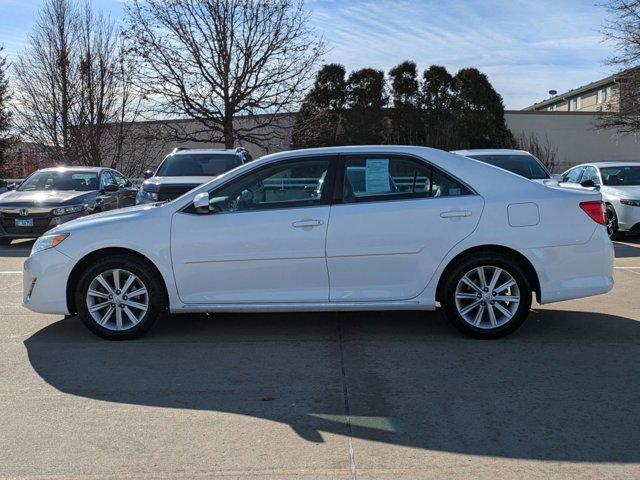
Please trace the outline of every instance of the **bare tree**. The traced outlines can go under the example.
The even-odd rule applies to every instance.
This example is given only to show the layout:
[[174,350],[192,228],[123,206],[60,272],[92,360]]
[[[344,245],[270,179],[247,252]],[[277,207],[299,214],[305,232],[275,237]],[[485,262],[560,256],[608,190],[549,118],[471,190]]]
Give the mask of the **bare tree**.
[[120,33],[111,19],[92,10],[89,2],[81,6],[69,0],[46,0],[39,13],[34,30],[29,37],[28,45],[21,54],[15,66],[17,116],[22,136],[45,147],[52,158],[63,164],[102,165],[119,168],[128,163],[126,143],[131,143],[130,135],[140,132],[132,127],[139,116],[142,101],[132,89],[133,65],[126,55]]
[[520,132],[520,134],[516,135],[513,141],[515,148],[521,149],[527,151],[539,159],[552,174],[557,167],[558,163],[558,149],[556,145],[552,144],[547,135],[542,139],[534,133],[527,134],[524,132]]
[[[251,143],[261,146],[280,129],[279,114],[297,110],[315,67],[324,51],[324,43],[308,27],[308,17],[302,0],[133,0],[128,6],[128,28],[125,35],[138,63],[138,83],[156,116],[190,118],[197,120],[189,129],[178,128],[184,123],[174,123],[174,137],[184,141],[222,143],[229,149],[237,143]],[[234,116],[244,116],[249,121],[233,122]]]
[[15,141],[12,131],[12,113],[9,104],[11,96],[7,74],[8,63],[6,57],[2,55],[4,47],[0,45],[0,175],[2,175],[5,169],[7,163],[9,151]]
[[637,133],[640,129],[640,0],[608,0],[604,5],[609,14],[609,18],[604,27],[603,33],[606,39],[614,43],[619,53],[608,60],[608,64],[615,67],[621,71],[617,76],[618,89],[614,93],[614,98],[609,98],[598,121],[598,128],[614,128],[619,134]]

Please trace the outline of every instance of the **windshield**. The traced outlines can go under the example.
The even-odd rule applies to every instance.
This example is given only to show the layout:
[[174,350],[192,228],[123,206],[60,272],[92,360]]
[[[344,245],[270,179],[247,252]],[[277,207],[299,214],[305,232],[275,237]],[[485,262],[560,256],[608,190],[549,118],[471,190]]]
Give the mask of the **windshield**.
[[519,154],[511,155],[468,155],[468,157],[499,167],[529,179],[549,179],[550,175],[537,159],[533,155]]
[[50,171],[40,171],[35,173],[26,179],[17,189],[19,191],[46,191],[50,190],[67,191],[90,191],[98,189],[98,172],[82,171],[48,170]]
[[162,163],[156,172],[156,176],[202,176],[215,177],[242,164],[242,162],[239,156],[232,154],[178,154],[168,156]]
[[640,185],[640,166],[623,166],[619,167],[606,167],[600,169],[604,185],[615,186],[629,186]]

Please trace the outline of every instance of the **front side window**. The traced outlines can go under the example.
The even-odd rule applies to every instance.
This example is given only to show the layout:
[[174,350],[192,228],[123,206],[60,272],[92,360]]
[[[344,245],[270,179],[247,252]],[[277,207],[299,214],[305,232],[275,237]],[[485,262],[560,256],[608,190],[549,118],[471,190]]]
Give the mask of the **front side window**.
[[98,178],[97,173],[93,172],[54,170],[46,170],[37,172],[32,175],[19,186],[18,191],[38,191],[47,190],[70,191],[88,191],[97,190]]
[[290,208],[319,205],[325,203],[325,181],[331,160],[325,159],[310,159],[295,161],[288,161],[274,167],[263,169],[234,181],[210,193],[210,211],[214,213],[226,213],[264,210],[280,208]]
[[580,180],[581,174],[583,170],[583,167],[580,167],[570,170],[564,174],[562,181],[565,183],[576,183]]
[[468,188],[430,165],[404,157],[374,154],[370,156],[347,157],[345,164],[343,195],[343,199],[345,203],[353,202],[379,200],[468,195],[472,193]]
[[110,184],[116,184],[116,183],[115,179],[110,171],[103,171],[102,174],[101,183],[101,187],[103,188]]
[[585,168],[581,179],[581,183],[590,180],[596,185],[600,185],[600,180],[599,180],[596,168],[590,166]]
[[202,153],[196,154],[179,154],[170,155],[163,161],[155,175],[158,176],[200,176],[215,177],[243,164],[241,159],[237,154],[206,154]]

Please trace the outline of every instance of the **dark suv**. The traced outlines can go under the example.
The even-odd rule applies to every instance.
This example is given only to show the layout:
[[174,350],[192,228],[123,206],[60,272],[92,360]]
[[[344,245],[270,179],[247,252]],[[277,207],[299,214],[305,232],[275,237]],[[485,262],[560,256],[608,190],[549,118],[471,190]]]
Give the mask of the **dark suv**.
[[136,199],[136,204],[172,200],[200,185],[209,181],[218,176],[251,160],[248,150],[242,148],[234,149],[176,149],[163,160],[154,173],[150,171],[145,172],[145,180],[139,190]]

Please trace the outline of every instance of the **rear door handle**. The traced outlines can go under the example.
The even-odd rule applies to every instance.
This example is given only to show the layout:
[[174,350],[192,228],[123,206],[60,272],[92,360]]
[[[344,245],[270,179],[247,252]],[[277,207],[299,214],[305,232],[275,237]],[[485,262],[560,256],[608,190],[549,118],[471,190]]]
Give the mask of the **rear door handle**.
[[472,215],[472,212],[471,212],[467,210],[454,210],[450,211],[441,212],[439,217],[446,218],[453,218],[464,217],[468,217]]
[[292,223],[292,226],[296,228],[313,227],[315,227],[323,225],[323,220],[305,219],[303,220],[297,221]]

